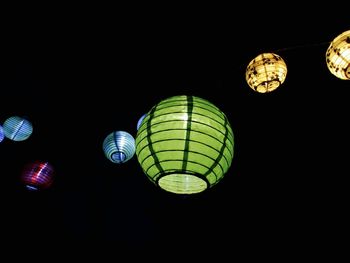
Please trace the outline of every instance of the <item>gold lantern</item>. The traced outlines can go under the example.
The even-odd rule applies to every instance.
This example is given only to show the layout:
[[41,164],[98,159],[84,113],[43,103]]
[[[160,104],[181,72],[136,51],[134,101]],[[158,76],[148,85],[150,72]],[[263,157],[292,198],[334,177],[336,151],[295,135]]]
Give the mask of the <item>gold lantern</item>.
[[350,80],[350,30],[349,30],[342,33],[335,38],[330,44],[327,50],[326,55],[326,61],[329,71],[334,75],[340,79],[346,80]]
[[285,80],[287,73],[287,67],[285,61],[279,55],[272,53],[262,53],[253,59],[248,65],[246,72],[246,80],[249,86],[255,91],[261,93],[265,93],[270,92],[278,88]]

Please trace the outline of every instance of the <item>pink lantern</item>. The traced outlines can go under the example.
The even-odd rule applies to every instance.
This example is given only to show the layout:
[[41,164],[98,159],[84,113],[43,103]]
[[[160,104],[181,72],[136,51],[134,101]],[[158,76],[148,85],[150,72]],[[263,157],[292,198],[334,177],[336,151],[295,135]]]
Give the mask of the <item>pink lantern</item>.
[[25,185],[28,190],[34,190],[45,189],[51,186],[51,185],[53,181],[54,170],[52,166],[48,162],[34,161],[36,162],[28,163],[24,168],[24,169],[22,173],[21,180]]

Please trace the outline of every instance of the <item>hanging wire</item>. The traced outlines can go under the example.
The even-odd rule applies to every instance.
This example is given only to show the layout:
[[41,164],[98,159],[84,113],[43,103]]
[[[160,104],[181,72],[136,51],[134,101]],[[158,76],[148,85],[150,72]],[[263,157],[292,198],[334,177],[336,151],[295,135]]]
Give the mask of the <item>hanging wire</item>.
[[277,53],[291,50],[305,48],[317,47],[325,45],[330,45],[331,41],[327,41],[327,42],[316,43],[306,44],[294,46],[282,48],[278,49],[272,52]]

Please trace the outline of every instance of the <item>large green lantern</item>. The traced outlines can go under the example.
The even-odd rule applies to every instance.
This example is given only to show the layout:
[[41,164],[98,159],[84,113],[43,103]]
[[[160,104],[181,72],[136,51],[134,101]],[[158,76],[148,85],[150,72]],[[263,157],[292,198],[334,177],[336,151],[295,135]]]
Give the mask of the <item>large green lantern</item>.
[[217,184],[224,176],[230,167],[232,162],[234,150],[234,137],[232,129],[226,115],[218,108],[210,102],[198,97],[181,95],[171,97],[161,101],[152,108],[144,117],[137,132],[135,141],[137,158],[144,172],[151,181],[166,191],[178,194],[190,194],[199,193]]

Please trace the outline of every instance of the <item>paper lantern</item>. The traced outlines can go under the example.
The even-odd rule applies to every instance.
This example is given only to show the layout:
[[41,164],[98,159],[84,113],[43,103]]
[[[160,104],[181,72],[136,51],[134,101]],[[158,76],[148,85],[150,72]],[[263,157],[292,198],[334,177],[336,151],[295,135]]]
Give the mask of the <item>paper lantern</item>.
[[335,76],[340,79],[345,80],[350,80],[350,30],[349,30],[342,33],[335,38],[330,44],[327,50],[326,55],[326,60],[327,66],[330,72]]
[[133,156],[135,152],[135,141],[132,135],[127,132],[123,131],[116,131],[111,133],[107,136],[103,142],[103,150],[105,154],[105,155],[111,162],[116,163],[124,163],[131,159]]
[[29,138],[33,131],[33,128],[31,122],[30,122],[26,119],[22,117],[16,116],[12,116],[5,120],[4,125],[3,123],[4,134],[6,137],[14,141],[21,141],[25,140]]
[[154,183],[162,189],[169,192],[179,194],[194,194],[199,193],[217,184],[224,176],[231,165],[234,151],[234,136],[229,121],[223,112],[209,101],[198,97],[192,96],[181,95],[171,97],[160,102],[151,109],[143,120],[136,136],[136,153],[138,161],[147,177]]
[[3,127],[0,125],[0,142],[2,142],[5,136],[4,133]]
[[36,162],[29,163],[24,167],[21,178],[22,183],[25,185],[28,190],[36,190],[45,189],[51,186],[53,182],[54,169],[53,169],[52,165],[47,162],[35,161]]
[[254,58],[248,65],[246,69],[246,81],[250,87],[255,91],[261,93],[267,93],[275,90],[285,81],[287,73],[287,67],[285,61],[279,55],[272,53],[263,53]]

